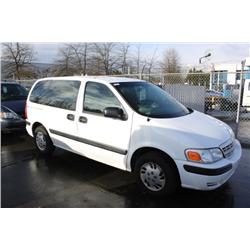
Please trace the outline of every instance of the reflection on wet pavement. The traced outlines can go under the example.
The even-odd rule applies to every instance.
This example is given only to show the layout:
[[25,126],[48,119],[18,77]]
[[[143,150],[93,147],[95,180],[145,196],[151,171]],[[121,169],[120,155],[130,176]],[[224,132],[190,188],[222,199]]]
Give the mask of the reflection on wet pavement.
[[240,166],[229,182],[217,190],[208,192],[182,189],[175,195],[171,197],[154,197],[143,194],[139,191],[132,174],[122,171],[63,150],[57,149],[51,157],[47,158],[42,158],[37,155],[31,138],[24,134],[19,136],[15,135],[6,135],[2,136],[1,167],[2,165],[2,207],[250,207],[250,149],[244,148]]

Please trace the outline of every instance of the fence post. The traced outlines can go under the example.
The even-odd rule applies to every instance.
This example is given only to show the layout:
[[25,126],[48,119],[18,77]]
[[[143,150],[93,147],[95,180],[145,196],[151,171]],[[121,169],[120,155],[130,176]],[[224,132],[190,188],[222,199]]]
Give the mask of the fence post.
[[215,68],[213,63],[211,66],[210,76],[209,89],[212,90],[213,89],[214,79],[215,77],[214,76]]
[[213,70],[210,71],[210,76],[209,89],[212,90],[213,78]]
[[238,137],[239,123],[240,113],[241,97],[242,96],[243,84],[244,79],[243,78],[245,63],[247,61],[243,60],[241,63],[241,78],[239,91],[238,102],[237,110],[236,119],[236,126],[235,133],[237,139]]
[[164,85],[165,84],[164,81],[164,76],[165,75],[161,74],[160,79],[161,84]]

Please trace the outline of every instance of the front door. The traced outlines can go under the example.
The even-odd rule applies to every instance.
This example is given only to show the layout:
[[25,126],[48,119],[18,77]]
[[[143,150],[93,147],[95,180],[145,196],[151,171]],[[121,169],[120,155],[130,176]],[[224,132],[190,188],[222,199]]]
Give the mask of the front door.
[[[78,118],[78,129],[79,149],[81,154],[96,160],[121,169],[126,169],[126,157],[129,145],[133,112],[128,109],[126,111],[123,105],[121,103],[121,97],[117,96],[112,90],[112,88],[102,83],[90,81],[86,83],[82,104],[82,110]],[[126,120],[104,117],[103,110],[107,107],[117,107],[122,108],[127,115],[127,119]]]

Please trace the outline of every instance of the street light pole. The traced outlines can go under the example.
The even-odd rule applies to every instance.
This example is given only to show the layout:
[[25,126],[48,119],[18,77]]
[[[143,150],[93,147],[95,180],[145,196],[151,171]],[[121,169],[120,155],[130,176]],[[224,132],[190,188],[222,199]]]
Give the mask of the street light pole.
[[212,56],[211,55],[211,53],[208,53],[208,54],[200,58],[199,59],[199,64],[201,64],[202,59],[205,58]]

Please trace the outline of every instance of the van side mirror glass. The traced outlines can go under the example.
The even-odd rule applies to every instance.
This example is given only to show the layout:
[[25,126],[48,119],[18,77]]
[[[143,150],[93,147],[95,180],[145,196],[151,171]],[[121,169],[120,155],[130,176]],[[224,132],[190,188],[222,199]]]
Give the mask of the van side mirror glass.
[[127,118],[126,114],[124,112],[121,108],[115,107],[109,107],[105,108],[103,112],[105,117],[115,118],[123,120],[126,120]]

